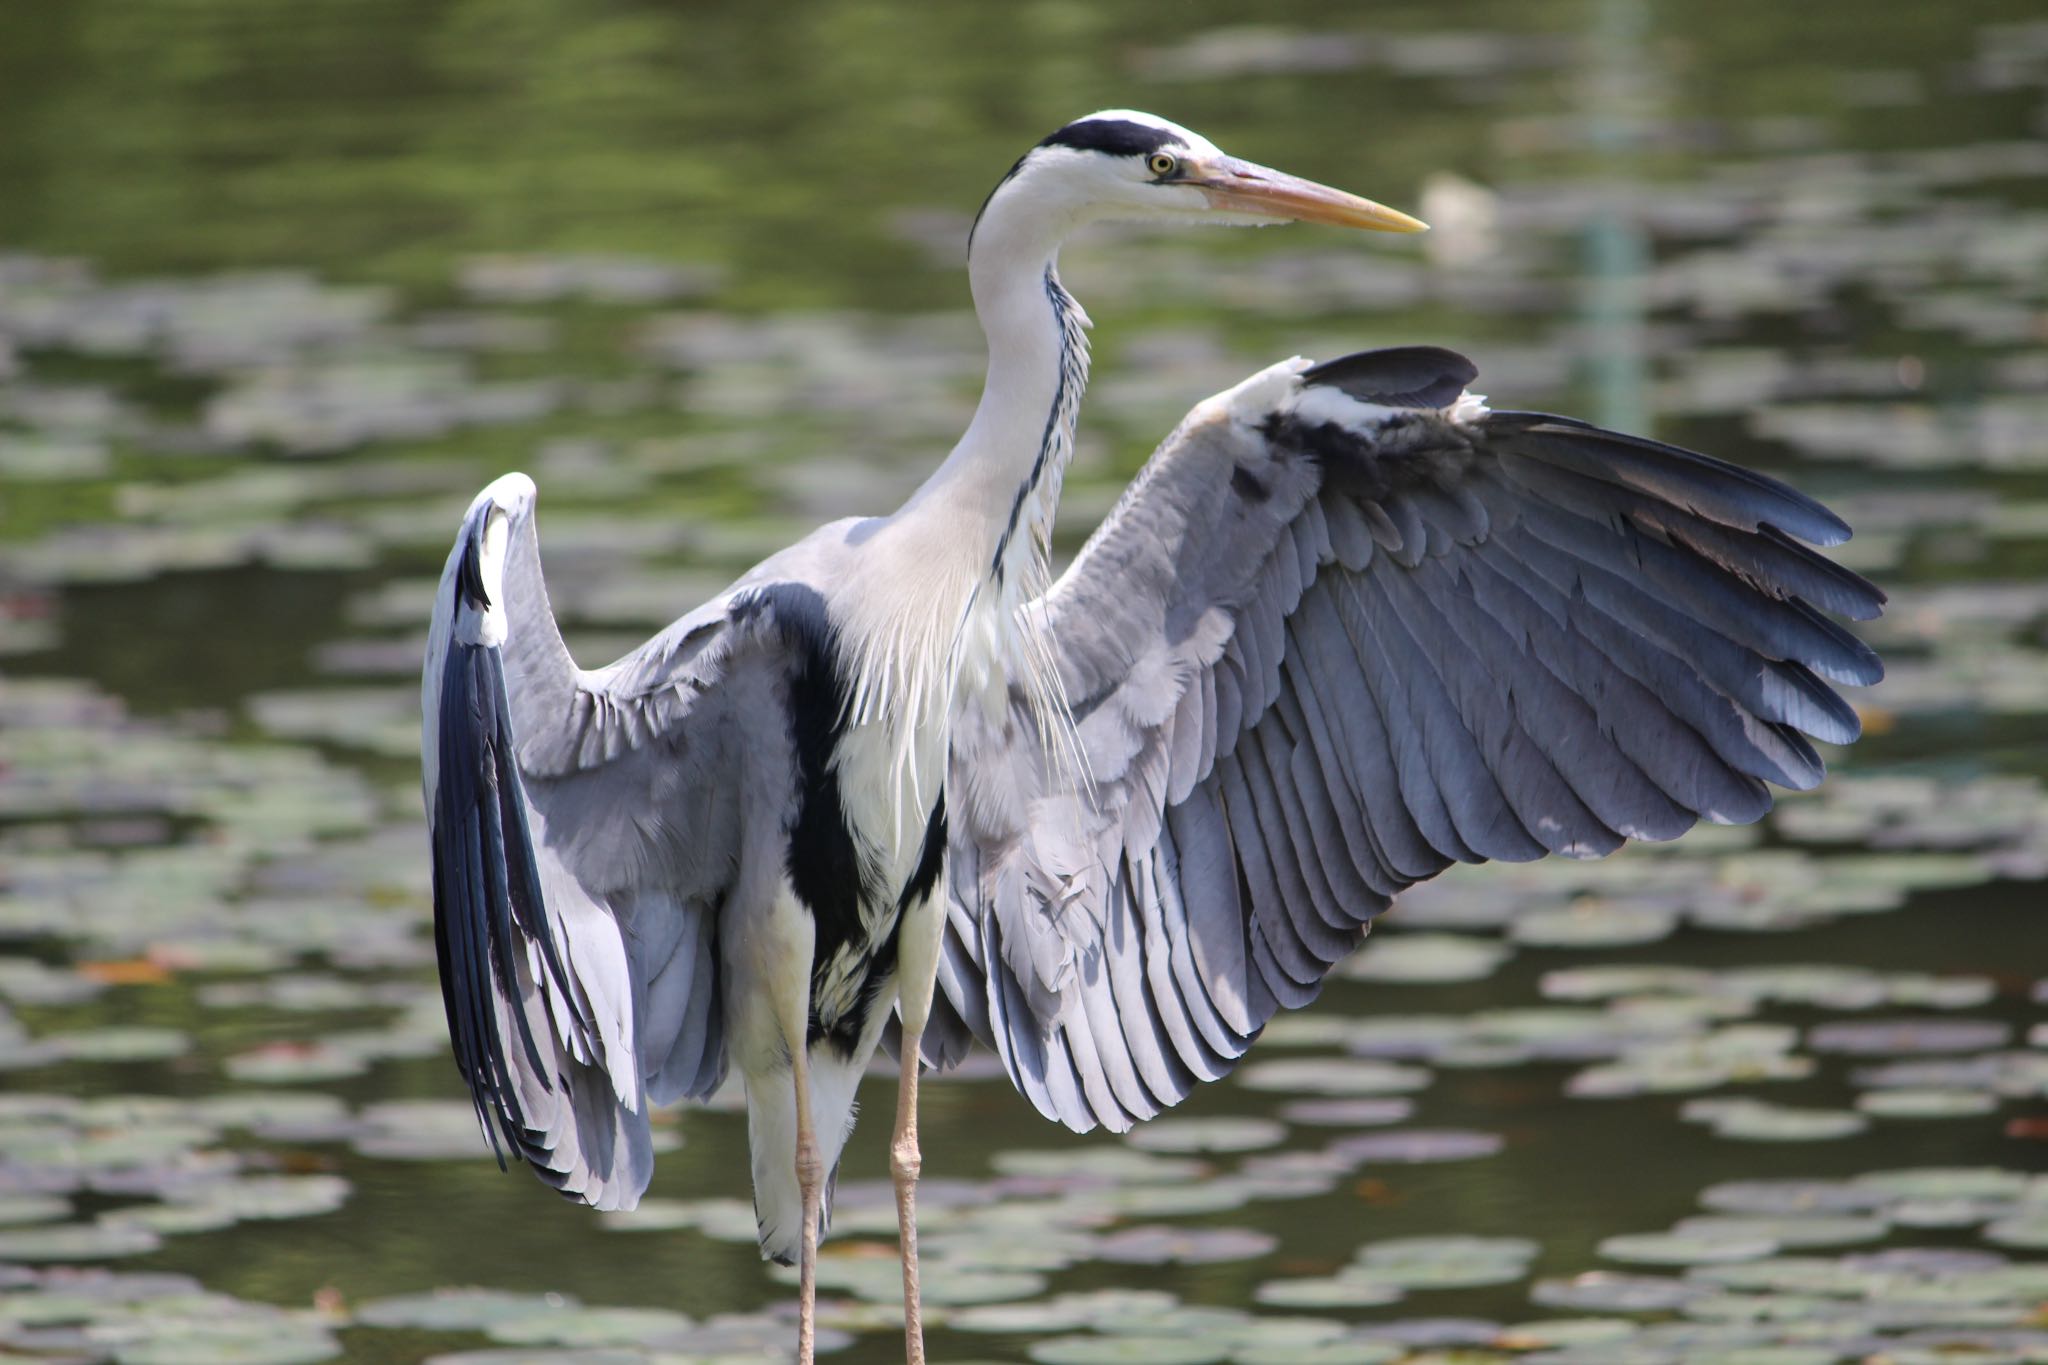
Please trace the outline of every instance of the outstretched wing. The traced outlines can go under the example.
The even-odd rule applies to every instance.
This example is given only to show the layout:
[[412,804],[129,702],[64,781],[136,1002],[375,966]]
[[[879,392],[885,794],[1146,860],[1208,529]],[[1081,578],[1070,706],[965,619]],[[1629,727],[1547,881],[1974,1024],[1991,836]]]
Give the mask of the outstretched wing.
[[1048,632],[1093,785],[1044,752],[1022,709],[956,715],[949,782],[951,902],[929,1060],[954,1060],[968,1031],[994,1043],[1017,1086],[1045,1113],[1077,1129],[1130,1126],[1228,1070],[1278,1008],[1304,1005],[1396,893],[1458,861],[1601,855],[1630,839],[1672,839],[1696,821],[1751,822],[1772,804],[1766,783],[1809,789],[1824,771],[1806,736],[1844,744],[1859,734],[1858,718],[1827,683],[1873,683],[1882,672],[1875,654],[1822,612],[1863,620],[1879,613],[1882,593],[1808,548],[1845,540],[1849,528],[1819,504],[1768,477],[1699,454],[1544,414],[1489,411],[1464,388],[1477,372],[1460,356],[1431,347],[1277,366],[1196,408],[1148,464],[1073,565],[1021,625]]
[[471,506],[438,588],[423,682],[423,756],[442,988],[458,1063],[487,1132],[564,1193],[601,1208],[632,1207],[652,1173],[648,1103],[709,1094],[724,1076],[717,945],[718,909],[741,864],[750,800],[773,799],[772,784],[743,789],[742,773],[766,784],[773,759],[742,765],[736,737],[784,729],[749,721],[747,708],[773,706],[775,645],[757,594],[732,595],[684,618],[630,656],[601,671],[577,670],[563,646],[541,582],[530,479],[514,474],[494,482]]

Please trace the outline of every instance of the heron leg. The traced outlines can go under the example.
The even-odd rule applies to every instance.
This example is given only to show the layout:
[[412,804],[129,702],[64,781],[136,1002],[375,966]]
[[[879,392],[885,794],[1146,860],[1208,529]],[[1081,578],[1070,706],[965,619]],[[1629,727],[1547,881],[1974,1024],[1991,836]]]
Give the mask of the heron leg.
[[816,1269],[823,1177],[822,1160],[813,1124],[807,1050],[801,1043],[790,1051],[795,1090],[797,1134],[795,1164],[802,1206],[802,1227],[799,1262],[799,1313],[798,1354],[799,1365],[813,1365],[815,1351]]
[[891,1172],[897,1200],[905,1314],[905,1346],[907,1365],[924,1365],[915,1198],[915,1187],[921,1173],[917,1112],[921,1040],[933,1005],[940,942],[945,923],[943,901],[930,897],[905,910],[899,929],[898,1017],[900,1078],[896,1121],[890,1151]]
[[900,1079],[895,1127],[890,1149],[890,1167],[896,1195],[901,1253],[907,1365],[924,1365],[915,1198],[915,1188],[922,1168],[917,1129],[917,1103],[921,1030],[913,1031],[906,1024],[901,1035]]

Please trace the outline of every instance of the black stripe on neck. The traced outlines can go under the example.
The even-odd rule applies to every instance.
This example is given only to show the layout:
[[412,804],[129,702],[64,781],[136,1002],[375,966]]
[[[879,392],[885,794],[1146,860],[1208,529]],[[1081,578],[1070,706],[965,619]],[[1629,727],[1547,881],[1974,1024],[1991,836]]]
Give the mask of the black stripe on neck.
[[1060,283],[1053,267],[1048,265],[1042,282],[1054,316],[1060,350],[1055,390],[1032,469],[1016,491],[1005,528],[998,541],[990,567],[990,575],[999,585],[1005,576],[1004,561],[1007,548],[1018,529],[1025,504],[1043,480],[1059,438],[1062,414],[1070,405],[1070,396],[1078,402],[1078,386],[1084,382],[1074,301]]

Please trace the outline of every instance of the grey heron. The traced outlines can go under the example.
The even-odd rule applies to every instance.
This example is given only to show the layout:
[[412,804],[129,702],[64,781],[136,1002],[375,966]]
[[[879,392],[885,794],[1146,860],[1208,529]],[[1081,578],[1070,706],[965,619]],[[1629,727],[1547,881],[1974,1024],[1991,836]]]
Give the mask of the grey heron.
[[1560,417],[1487,408],[1462,356],[1423,346],[1276,364],[1192,409],[1055,583],[1048,542],[1088,369],[1087,318],[1056,272],[1061,240],[1096,220],[1253,225],[1290,219],[1405,232],[1423,225],[1380,205],[1227,156],[1202,136],[1149,114],[1117,109],[1070,122],[1026,153],[988,197],[970,237],[969,279],[989,350],[986,386],[967,433],[900,509],[825,525],[611,665],[581,670],[563,647],[541,575],[532,481],[510,473],[481,492],[464,518],[436,597],[423,683],[425,777],[442,981],[456,1057],[486,1132],[564,1194],[600,1208],[632,1207],[651,1178],[649,1106],[709,1095],[735,1066],[744,1081],[762,1253],[800,1264],[800,1356],[812,1352],[815,1251],[860,1077],[894,1012],[901,1085],[891,1156],[903,1249],[909,1357],[921,1359],[915,1248],[918,1060],[942,1069],[981,1039],[1038,1111],[1075,1129],[1129,1127],[1229,1071],[1277,1010],[1305,1005],[1397,892],[1458,862],[1606,854],[1629,839],[1673,839],[1698,820],[1755,821],[1772,803],[1767,785],[1812,788],[1824,767],[1807,737],[1848,743],[1859,720],[1829,684],[1875,682],[1880,661],[1832,615],[1874,617],[1883,594],[1813,550],[1846,539],[1847,525],[1811,498],[1742,466]]

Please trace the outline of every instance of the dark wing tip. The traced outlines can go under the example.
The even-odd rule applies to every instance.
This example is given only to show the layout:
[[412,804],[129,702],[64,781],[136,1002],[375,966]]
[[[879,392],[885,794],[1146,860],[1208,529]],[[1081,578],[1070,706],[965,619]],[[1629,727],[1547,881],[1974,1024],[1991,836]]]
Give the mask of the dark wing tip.
[[1313,366],[1300,376],[1303,383],[1334,387],[1357,399],[1387,406],[1442,408],[1453,404],[1479,372],[1468,358],[1449,349],[1432,346],[1407,346],[1363,351]]

